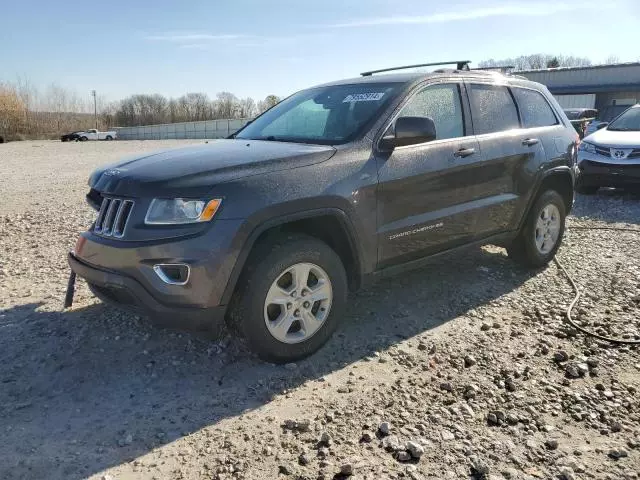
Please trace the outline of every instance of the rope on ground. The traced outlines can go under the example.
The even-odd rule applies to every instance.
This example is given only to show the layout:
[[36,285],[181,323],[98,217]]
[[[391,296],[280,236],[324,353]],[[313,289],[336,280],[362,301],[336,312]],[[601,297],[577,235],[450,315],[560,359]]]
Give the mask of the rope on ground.
[[[640,345],[640,340],[631,340],[614,338],[601,335],[586,329],[575,322],[572,317],[572,311],[582,295],[582,292],[574,280],[556,256],[553,260],[563,273],[575,292],[574,298],[568,307],[565,313],[565,317],[569,324],[581,332],[589,336],[612,343],[630,345]],[[619,231],[630,232],[640,234],[640,229],[620,227],[596,227],[574,226],[569,230],[583,230],[587,231],[602,230]]]

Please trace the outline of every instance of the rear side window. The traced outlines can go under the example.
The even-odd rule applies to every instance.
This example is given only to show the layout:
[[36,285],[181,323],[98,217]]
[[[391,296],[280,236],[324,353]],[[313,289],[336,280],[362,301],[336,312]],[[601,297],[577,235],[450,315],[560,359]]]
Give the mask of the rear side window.
[[557,125],[558,121],[552,109],[542,94],[534,90],[518,88],[513,88],[512,91],[520,109],[524,128],[530,128]]
[[472,117],[475,133],[479,135],[510,130],[520,127],[516,107],[512,97],[507,88],[503,86],[476,84],[471,84],[469,90],[469,95]]
[[436,127],[436,139],[446,139],[464,136],[464,126],[461,102],[459,89],[457,84],[441,84],[429,86],[412,97],[402,109],[399,116],[410,116],[429,117],[433,119]]

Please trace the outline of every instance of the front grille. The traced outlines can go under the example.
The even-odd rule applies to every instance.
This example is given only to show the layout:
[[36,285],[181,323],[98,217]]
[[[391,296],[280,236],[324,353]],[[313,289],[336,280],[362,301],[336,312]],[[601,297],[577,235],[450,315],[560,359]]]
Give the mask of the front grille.
[[597,146],[595,148],[597,154],[609,157],[611,156],[610,148],[606,148]]
[[636,148],[638,149],[631,150],[633,151],[629,154],[627,158],[629,159],[633,159],[640,158],[640,148]]
[[124,236],[126,225],[133,208],[134,204],[132,200],[104,197],[93,229],[94,233],[102,236],[120,238]]

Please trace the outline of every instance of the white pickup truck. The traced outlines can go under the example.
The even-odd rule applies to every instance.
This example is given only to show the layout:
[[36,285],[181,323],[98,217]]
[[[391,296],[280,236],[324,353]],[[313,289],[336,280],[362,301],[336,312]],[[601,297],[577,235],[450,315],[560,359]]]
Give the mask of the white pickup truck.
[[95,140],[113,140],[117,138],[116,131],[108,131],[102,132],[95,129],[90,129],[83,132],[78,132],[79,139],[80,141]]

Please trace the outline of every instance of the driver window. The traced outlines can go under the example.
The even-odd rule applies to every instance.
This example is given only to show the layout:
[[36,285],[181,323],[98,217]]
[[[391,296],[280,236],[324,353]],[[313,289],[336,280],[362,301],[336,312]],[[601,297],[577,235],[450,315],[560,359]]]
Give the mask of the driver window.
[[414,95],[402,109],[399,116],[405,116],[432,117],[436,127],[437,140],[464,136],[464,126],[460,96],[459,88],[457,84],[441,84],[430,86]]

